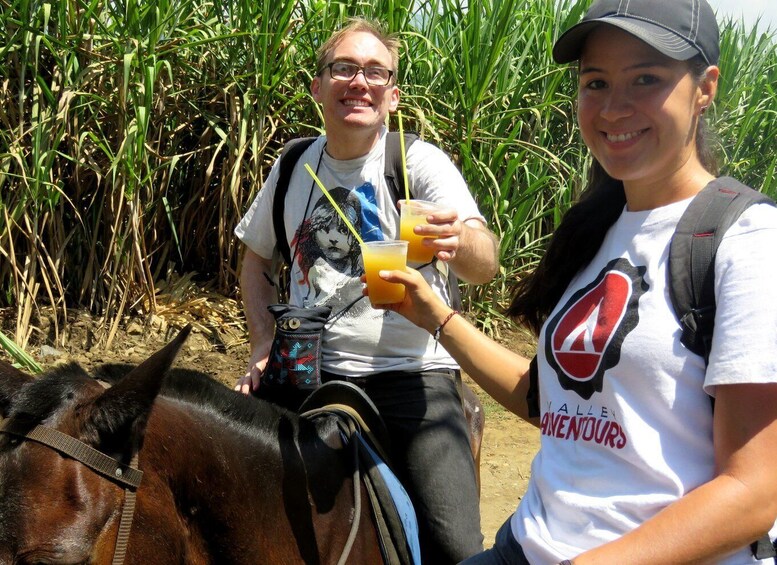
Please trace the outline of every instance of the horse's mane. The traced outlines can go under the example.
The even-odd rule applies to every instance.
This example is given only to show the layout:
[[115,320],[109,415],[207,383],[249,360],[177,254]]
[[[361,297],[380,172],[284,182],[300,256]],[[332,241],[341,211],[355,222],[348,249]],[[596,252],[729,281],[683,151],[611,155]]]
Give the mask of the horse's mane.
[[[227,387],[202,371],[184,368],[171,368],[165,375],[160,394],[166,397],[183,401],[216,413],[220,416],[237,423],[264,427],[277,421],[282,417],[294,420],[298,418],[297,414],[270,403],[237,392]],[[96,368],[93,377],[113,385],[135,367],[129,364],[111,363],[102,365]]]
[[95,382],[81,366],[74,362],[58,366],[40,378],[34,379],[20,389],[19,393],[12,398],[8,415],[34,425],[38,424],[54,415],[63,404],[71,404],[86,395],[84,390],[91,390],[90,394],[94,394],[95,388],[87,386]]
[[[277,427],[282,420],[288,422],[294,430],[302,424],[307,429],[307,421],[295,413],[273,404],[232,390],[205,373],[197,370],[182,368],[172,368],[165,375],[160,394],[165,397],[183,402],[212,414],[228,423],[264,430]],[[12,399],[7,415],[35,426],[56,415],[59,409],[97,396],[102,388],[97,381],[113,385],[136,367],[130,364],[112,363],[98,366],[91,375],[76,362],[70,362],[58,366],[25,384]]]

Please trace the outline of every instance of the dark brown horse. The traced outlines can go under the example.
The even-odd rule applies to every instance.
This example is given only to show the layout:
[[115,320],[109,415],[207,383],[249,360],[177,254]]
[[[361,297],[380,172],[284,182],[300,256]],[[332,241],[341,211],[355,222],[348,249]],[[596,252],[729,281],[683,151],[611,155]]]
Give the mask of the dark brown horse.
[[[78,440],[120,462],[127,473],[137,454],[142,475],[130,529],[125,564],[336,564],[350,545],[348,563],[382,563],[381,551],[364,484],[353,485],[354,459],[334,418],[308,419],[234,392],[194,371],[168,370],[189,331],[184,331],[172,342],[106,389],[76,364],[65,365],[35,379],[0,361],[0,415],[7,432],[0,434],[0,564],[108,564],[113,560],[124,500],[130,496],[124,485],[45,444],[24,436],[25,430],[43,431]],[[165,390],[159,395],[165,373]]]
[[[185,337],[185,333],[107,390],[73,363],[34,380],[6,365],[0,368],[0,413],[10,420],[59,430],[127,464],[137,452],[143,472],[127,552],[126,564],[177,564],[336,563],[343,552],[353,519],[352,458],[343,444],[338,427],[324,418],[311,421],[232,392],[206,379],[188,380],[186,394],[157,396],[164,376]],[[122,487],[47,446],[3,433],[0,439],[0,564],[104,564],[111,563],[125,491]],[[382,559],[369,508],[365,502],[355,519],[360,522],[348,563],[380,563]]]

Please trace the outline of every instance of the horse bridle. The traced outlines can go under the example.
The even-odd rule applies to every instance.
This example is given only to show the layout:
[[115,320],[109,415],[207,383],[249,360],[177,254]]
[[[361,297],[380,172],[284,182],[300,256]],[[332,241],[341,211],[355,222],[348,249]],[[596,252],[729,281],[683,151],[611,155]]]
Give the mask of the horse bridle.
[[0,433],[5,433],[22,439],[35,441],[68,456],[86,466],[105,478],[122,486],[125,492],[112,565],[122,565],[125,557],[134,514],[136,499],[136,491],[140,484],[143,474],[138,468],[138,454],[134,454],[129,466],[124,464],[77,439],[55,429],[42,425],[36,425],[31,428],[23,422],[0,418]]
[[[123,486],[125,494],[117,536],[112,565],[122,565],[125,558],[136,502],[136,491],[140,484],[143,474],[138,468],[138,454],[134,453],[129,466],[124,464],[75,438],[48,426],[38,425],[31,427],[26,423],[10,418],[0,418],[0,433],[8,434],[21,439],[34,441],[72,458],[109,480]],[[356,445],[354,441],[354,450],[355,464],[353,480],[354,485],[355,515],[359,516],[361,510],[360,475]],[[341,431],[351,440],[355,430],[353,418],[357,416],[351,408],[338,405],[343,416],[342,411],[352,418],[340,419],[341,425],[348,422]],[[355,518],[338,564],[344,564],[351,551],[358,528],[359,520]],[[312,416],[321,411],[313,410],[304,415]],[[330,415],[333,407],[329,406]],[[362,422],[363,429],[367,427]]]

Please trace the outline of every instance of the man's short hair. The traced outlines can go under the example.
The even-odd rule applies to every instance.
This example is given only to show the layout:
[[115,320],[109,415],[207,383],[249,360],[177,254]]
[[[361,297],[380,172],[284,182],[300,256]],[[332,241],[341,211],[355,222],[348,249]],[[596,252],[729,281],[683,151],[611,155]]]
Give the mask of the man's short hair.
[[327,40],[317,51],[317,74],[323,70],[328,62],[328,58],[331,53],[347,35],[354,33],[363,32],[371,34],[377,38],[387,49],[390,53],[395,80],[397,74],[399,59],[400,40],[396,34],[390,34],[385,31],[382,25],[377,22],[358,17],[353,17],[348,19],[346,25],[341,28],[332,34]]

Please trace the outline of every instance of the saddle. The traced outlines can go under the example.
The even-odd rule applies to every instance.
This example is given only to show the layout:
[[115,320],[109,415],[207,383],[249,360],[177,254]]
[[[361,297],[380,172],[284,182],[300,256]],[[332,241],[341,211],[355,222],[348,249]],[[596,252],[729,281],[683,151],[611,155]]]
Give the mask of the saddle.
[[[418,525],[413,506],[405,490],[391,469],[387,451],[390,445],[387,429],[375,405],[359,387],[346,381],[330,381],[317,388],[305,401],[300,408],[300,417],[311,418],[322,416],[335,417],[346,441],[356,452],[358,465],[357,474],[363,483],[369,496],[372,513],[376,526],[385,563],[392,565],[421,565],[420,546],[418,538]],[[360,502],[358,481],[355,480],[354,490],[357,506]]]

